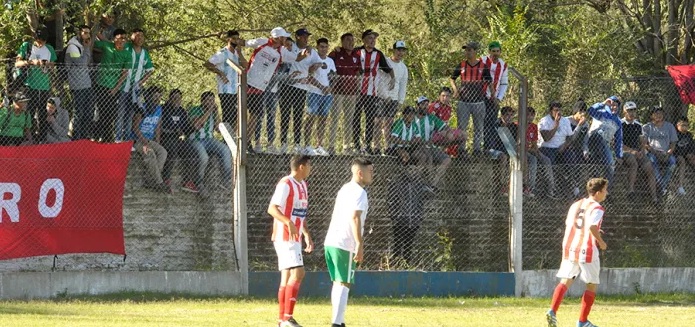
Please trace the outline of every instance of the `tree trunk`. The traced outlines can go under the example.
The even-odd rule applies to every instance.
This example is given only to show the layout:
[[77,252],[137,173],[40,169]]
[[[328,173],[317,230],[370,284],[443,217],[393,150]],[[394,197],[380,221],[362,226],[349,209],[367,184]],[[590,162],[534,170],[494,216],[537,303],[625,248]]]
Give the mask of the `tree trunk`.
[[678,11],[678,0],[668,0],[668,30],[666,44],[667,48],[666,57],[666,65],[673,65],[678,63],[678,53],[679,39],[678,30],[679,26]]
[[661,5],[660,0],[656,0],[652,2],[653,11],[652,20],[652,27],[654,36],[653,51],[655,68],[660,69],[664,69],[664,57],[663,48],[664,44],[661,29],[661,25],[662,21],[661,16]]
[[691,63],[691,54],[693,47],[693,40],[692,35],[694,26],[693,13],[694,15],[693,8],[695,1],[693,0],[685,0],[684,5],[684,20],[685,18],[684,27],[684,48],[681,54],[681,58],[680,60],[681,64],[687,64]]

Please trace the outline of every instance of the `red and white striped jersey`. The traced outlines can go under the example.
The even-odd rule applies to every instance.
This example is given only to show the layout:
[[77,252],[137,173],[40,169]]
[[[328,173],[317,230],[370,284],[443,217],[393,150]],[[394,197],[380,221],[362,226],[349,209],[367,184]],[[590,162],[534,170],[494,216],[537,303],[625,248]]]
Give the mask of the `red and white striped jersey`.
[[363,74],[360,94],[376,96],[377,95],[380,79],[380,74],[378,74],[378,70],[380,69],[387,73],[391,72],[391,67],[389,66],[383,53],[379,50],[375,48],[368,52],[364,47],[356,48],[360,63],[360,70]]
[[300,241],[304,226],[304,221],[307,214],[308,200],[307,185],[306,181],[299,182],[290,175],[282,178],[278,183],[271,201],[271,205],[277,205],[284,216],[288,217],[296,227],[300,237],[294,240],[290,240],[289,232],[289,228],[281,222],[274,220],[273,229],[271,240],[274,241]]
[[563,259],[569,260],[573,262],[590,263],[598,258],[599,253],[596,240],[590,231],[590,226],[596,226],[600,229],[605,210],[597,201],[586,198],[575,202],[570,208],[566,220],[566,227],[563,242]]
[[291,52],[284,47],[274,48],[273,39],[259,38],[245,41],[247,47],[255,48],[249,60],[247,71],[247,84],[254,89],[259,91],[254,91],[250,88],[250,93],[257,93],[265,91],[277,69],[280,63],[284,61],[296,61],[297,55]]
[[498,98],[501,101],[504,97],[508,87],[508,70],[507,63],[500,59],[495,63],[492,58],[488,56],[483,56],[481,59],[484,63],[489,69],[492,79],[492,83],[488,85],[486,92],[486,97],[491,98],[492,96],[491,91],[494,84],[496,91],[494,96]]

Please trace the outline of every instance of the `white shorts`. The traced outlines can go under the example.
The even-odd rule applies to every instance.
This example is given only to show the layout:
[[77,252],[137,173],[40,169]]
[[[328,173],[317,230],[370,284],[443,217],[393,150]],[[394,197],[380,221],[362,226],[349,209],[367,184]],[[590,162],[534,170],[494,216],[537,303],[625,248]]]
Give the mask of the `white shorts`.
[[583,263],[575,262],[565,259],[563,260],[556,276],[559,278],[568,279],[573,279],[579,276],[582,281],[588,284],[600,284],[600,260],[596,258],[590,263]]
[[274,246],[278,259],[278,270],[282,271],[288,269],[303,266],[303,259],[301,247],[301,242],[297,242],[275,241]]

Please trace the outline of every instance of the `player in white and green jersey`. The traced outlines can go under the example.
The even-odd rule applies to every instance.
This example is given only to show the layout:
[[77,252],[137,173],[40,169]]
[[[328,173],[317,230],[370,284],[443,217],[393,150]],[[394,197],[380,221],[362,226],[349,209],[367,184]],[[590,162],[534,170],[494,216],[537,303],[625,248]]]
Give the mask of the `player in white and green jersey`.
[[326,261],[330,276],[333,283],[331,295],[332,311],[332,327],[338,327],[345,326],[344,320],[349,290],[354,281],[356,265],[362,261],[364,252],[362,238],[364,230],[364,225],[368,210],[368,197],[364,188],[372,183],[373,179],[374,169],[372,162],[362,158],[356,158],[352,163],[351,167],[352,177],[351,181],[343,185],[337,195],[333,213],[324,244]]

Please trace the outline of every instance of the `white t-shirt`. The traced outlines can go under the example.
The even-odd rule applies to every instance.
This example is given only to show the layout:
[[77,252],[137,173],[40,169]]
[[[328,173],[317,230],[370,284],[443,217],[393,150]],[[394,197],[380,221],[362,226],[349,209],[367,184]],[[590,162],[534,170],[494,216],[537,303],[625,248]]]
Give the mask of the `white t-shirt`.
[[[330,84],[329,76],[330,72],[336,73],[337,71],[334,61],[329,57],[322,59],[319,57],[320,61],[326,65],[326,68],[321,67],[314,71],[313,76],[321,85],[325,86],[329,86]],[[317,94],[323,95],[323,92],[318,88],[312,85],[307,85],[307,91]]]
[[408,80],[408,69],[403,60],[396,63],[392,59],[387,57],[386,60],[389,65],[393,70],[395,81],[394,88],[389,91],[389,82],[391,79],[389,74],[382,71],[378,71],[381,76],[379,80],[379,94],[382,98],[394,101],[398,101],[399,104],[403,104],[405,99]]
[[355,238],[352,229],[351,222],[354,216],[355,211],[361,211],[361,229],[360,233],[364,235],[364,228],[366,217],[368,210],[368,199],[366,191],[360,185],[352,181],[343,185],[337,195],[333,213],[324,244],[324,246],[330,246],[335,247],[352,252],[356,252],[356,247]]
[[[570,122],[566,117],[562,117],[559,122],[559,126],[554,135],[550,140],[544,140],[542,134],[539,136],[538,147],[554,148],[558,148],[566,142],[566,138],[572,135],[573,133]],[[552,130],[555,126],[555,122],[551,115],[547,115],[540,120],[538,125],[539,131],[545,131]]]
[[299,234],[300,239],[291,240],[289,236],[289,227],[274,219],[273,232],[271,239],[273,241],[296,242],[300,241],[304,226],[304,221],[307,215],[308,201],[307,181],[298,181],[290,175],[281,179],[278,183],[270,203],[278,206],[283,215],[289,218],[296,227]]
[[[305,78],[309,76],[309,69],[311,65],[318,63],[322,63],[323,61],[319,56],[316,49],[312,49],[310,55],[301,61],[292,63],[292,67],[289,74],[297,74],[291,78],[298,82],[292,85],[297,88],[309,91],[312,87],[310,85],[300,82]],[[303,49],[297,48],[295,44],[293,47],[293,53],[298,56]],[[295,72],[299,72],[298,74]]]
[[227,64],[227,59],[231,59],[234,63],[239,64],[238,50],[236,49],[232,52],[226,46],[210,57],[208,61],[225,74],[229,82],[225,84],[220,76],[216,76],[218,93],[225,94],[237,94],[237,72]]

